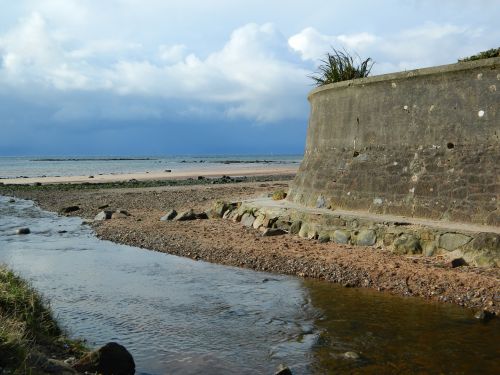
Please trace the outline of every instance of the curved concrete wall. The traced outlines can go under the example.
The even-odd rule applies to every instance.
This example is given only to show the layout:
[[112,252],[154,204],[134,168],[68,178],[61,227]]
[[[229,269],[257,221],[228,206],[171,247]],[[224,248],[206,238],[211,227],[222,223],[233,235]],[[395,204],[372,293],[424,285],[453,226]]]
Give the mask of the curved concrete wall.
[[328,85],[313,90],[309,96],[311,111],[304,159],[289,193],[289,200],[309,206],[338,208],[485,224],[500,225],[500,58],[489,59],[372,77]]

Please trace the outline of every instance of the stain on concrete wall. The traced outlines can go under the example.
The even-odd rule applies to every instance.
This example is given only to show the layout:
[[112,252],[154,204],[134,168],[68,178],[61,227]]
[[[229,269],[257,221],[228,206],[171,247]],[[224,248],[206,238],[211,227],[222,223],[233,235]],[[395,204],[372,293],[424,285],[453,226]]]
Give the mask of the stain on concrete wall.
[[372,77],[328,85],[313,90],[309,96],[311,112],[304,159],[289,194],[289,200],[314,207],[321,201],[325,207],[366,210],[373,212],[494,225],[500,225],[500,94],[497,89],[500,84],[500,58],[482,60]]

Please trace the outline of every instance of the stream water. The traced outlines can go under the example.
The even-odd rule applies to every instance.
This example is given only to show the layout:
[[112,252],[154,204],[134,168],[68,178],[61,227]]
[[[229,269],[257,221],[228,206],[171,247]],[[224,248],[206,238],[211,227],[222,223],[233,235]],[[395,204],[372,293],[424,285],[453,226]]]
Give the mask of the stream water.
[[[78,218],[66,218],[41,210],[31,202],[0,197],[0,261],[30,281],[48,299],[60,323],[72,336],[85,338],[91,346],[98,346],[110,341],[116,341],[126,346],[135,358],[138,374],[272,374],[280,363],[285,363],[297,374],[360,373],[374,374],[389,373],[464,373],[477,374],[498,373],[500,353],[499,340],[500,325],[497,320],[482,324],[472,319],[472,312],[450,305],[433,304],[416,299],[394,297],[366,290],[341,288],[332,284],[205,263],[99,240]],[[31,235],[14,235],[18,227],[30,227]],[[350,351],[358,353],[360,358],[348,358],[343,354]]]

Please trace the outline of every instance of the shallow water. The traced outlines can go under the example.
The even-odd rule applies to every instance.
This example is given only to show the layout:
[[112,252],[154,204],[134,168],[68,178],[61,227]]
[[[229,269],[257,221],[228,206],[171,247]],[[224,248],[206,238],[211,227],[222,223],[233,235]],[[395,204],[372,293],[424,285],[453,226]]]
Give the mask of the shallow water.
[[[500,326],[496,320],[483,325],[472,319],[471,312],[455,306],[429,303],[416,299],[395,297],[360,289],[348,289],[325,283],[205,263],[98,240],[89,228],[81,225],[81,219],[61,217],[38,209],[32,202],[19,200],[10,204],[8,198],[0,197],[0,261],[30,280],[49,299],[60,322],[73,336],[86,338],[91,345],[97,346],[109,341],[121,342],[131,351],[136,361],[138,372],[144,374],[271,374],[280,363],[287,363],[296,374],[355,373],[379,374],[432,373],[498,373]],[[15,228],[30,226],[32,233],[25,236],[15,236]],[[360,359],[349,359],[342,355],[350,350],[359,354]]]

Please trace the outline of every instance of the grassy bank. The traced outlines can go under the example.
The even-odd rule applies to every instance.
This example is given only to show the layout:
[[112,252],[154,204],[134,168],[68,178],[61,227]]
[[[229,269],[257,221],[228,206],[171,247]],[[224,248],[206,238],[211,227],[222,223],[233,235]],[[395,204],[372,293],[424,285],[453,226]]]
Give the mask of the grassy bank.
[[80,342],[69,340],[59,327],[46,303],[40,295],[25,281],[0,264],[0,372],[22,374],[26,373],[39,374],[44,373],[42,369],[38,368],[33,358],[41,357],[63,359],[73,356],[78,356],[82,354],[84,349]]

